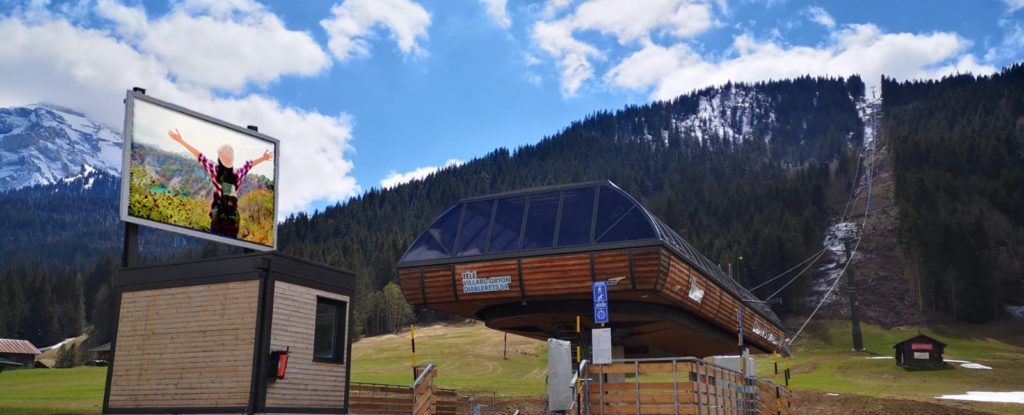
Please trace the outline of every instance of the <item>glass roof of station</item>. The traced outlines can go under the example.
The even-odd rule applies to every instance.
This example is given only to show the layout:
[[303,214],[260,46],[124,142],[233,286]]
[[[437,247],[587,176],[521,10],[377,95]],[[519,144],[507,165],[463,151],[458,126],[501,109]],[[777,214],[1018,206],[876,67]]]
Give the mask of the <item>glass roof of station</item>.
[[[758,300],[751,293],[722,271],[720,267],[698,252],[676,232],[652,214],[637,201],[610,181],[602,181],[569,185],[529,189],[462,200],[450,207],[436,219],[430,227],[417,238],[400,261],[399,266],[410,266],[471,261],[494,257],[528,256],[627,247],[663,245],[737,297],[747,300]],[[764,304],[747,302],[749,306],[758,309],[780,325],[776,317]]]

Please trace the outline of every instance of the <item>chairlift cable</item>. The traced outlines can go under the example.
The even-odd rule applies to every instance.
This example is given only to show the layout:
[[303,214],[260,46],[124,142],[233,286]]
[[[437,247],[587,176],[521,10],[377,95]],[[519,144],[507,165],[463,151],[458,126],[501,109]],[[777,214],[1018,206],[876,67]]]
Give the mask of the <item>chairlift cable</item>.
[[[823,247],[822,249],[812,254],[799,263],[795,265],[791,268],[775,276],[748,290],[752,292],[776,280],[798,268],[812,258],[816,261],[819,256],[828,249]],[[849,208],[856,192],[857,185],[854,185],[851,190],[850,194],[844,208],[844,210],[839,223],[845,222],[848,214]],[[858,160],[855,172],[855,180],[858,180],[860,171],[861,164],[859,159],[862,153],[858,153]],[[767,300],[779,292],[777,292],[766,299]],[[783,287],[783,288],[792,282],[792,280]]]
[[841,272],[836,278],[836,280],[822,298],[821,300],[797,332],[786,344],[791,346],[827,300],[833,291],[838,285],[850,264],[853,260],[855,254],[864,236],[870,208],[872,185],[871,170],[871,166],[867,166],[866,171],[867,183],[867,196],[864,216],[861,227],[861,234],[853,248]]
[[770,300],[781,292],[800,277],[802,275],[813,265],[816,263],[817,259],[821,257],[824,253],[824,249],[813,261],[812,261],[797,274],[785,284],[766,298],[765,297],[765,301]]
[[827,248],[822,248],[822,249],[808,257],[796,265],[791,268],[764,282],[752,288],[749,288],[749,291],[753,291],[758,289],[768,284],[798,268],[808,261],[817,256],[823,253]]

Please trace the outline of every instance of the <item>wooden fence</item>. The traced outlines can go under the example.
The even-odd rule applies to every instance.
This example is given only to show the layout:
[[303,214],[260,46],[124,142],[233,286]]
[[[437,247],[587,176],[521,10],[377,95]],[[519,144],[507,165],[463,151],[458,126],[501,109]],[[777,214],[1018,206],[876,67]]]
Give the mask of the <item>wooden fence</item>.
[[[604,365],[585,365],[586,376],[578,376],[574,389],[578,394],[576,404],[579,414],[609,415],[662,414],[695,414],[787,415],[792,413],[789,391],[785,388],[766,381],[743,377],[737,372],[696,359],[625,361]],[[622,381],[608,381],[612,378],[627,378]]]
[[417,369],[418,377],[411,386],[364,383],[349,383],[349,402],[351,414],[382,415],[400,414],[427,415],[467,415],[471,413],[470,403],[466,397],[459,394],[454,390],[437,388],[433,385],[437,375],[437,370],[432,364]]

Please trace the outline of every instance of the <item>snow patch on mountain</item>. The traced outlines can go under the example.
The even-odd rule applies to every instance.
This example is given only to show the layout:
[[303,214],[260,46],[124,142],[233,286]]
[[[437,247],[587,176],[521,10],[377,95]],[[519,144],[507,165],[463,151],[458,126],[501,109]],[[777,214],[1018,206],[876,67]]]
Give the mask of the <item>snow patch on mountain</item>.
[[876,132],[878,129],[878,115],[881,114],[881,97],[871,98],[866,97],[863,99],[855,100],[857,111],[864,125],[864,140],[863,145],[866,153],[874,152],[876,139]]
[[[819,268],[819,276],[813,283],[811,296],[806,300],[809,304],[814,305],[820,302],[838,278],[842,276],[843,269],[849,258],[847,247],[852,247],[860,236],[860,226],[854,222],[841,222],[832,225],[827,229],[824,240],[823,247],[826,251],[824,256],[825,260]],[[825,305],[830,302],[836,297],[834,291],[824,301]]]
[[0,192],[36,185],[52,184],[83,173],[84,166],[93,171],[101,171],[112,174],[120,174],[122,137],[119,133],[107,126],[90,120],[79,112],[48,104],[39,104],[22,107],[0,108]]
[[775,123],[775,116],[771,109],[771,103],[767,97],[750,87],[731,85],[718,89],[713,89],[699,97],[696,112],[682,117],[676,120],[676,128],[685,136],[693,137],[702,142],[711,137],[737,141],[759,138],[770,141],[770,129],[766,128],[758,129],[765,132],[765,137],[755,137],[755,128],[761,124],[769,125]]
[[95,181],[97,170],[88,164],[82,165],[82,171],[75,175],[67,177],[61,180],[65,184],[71,184],[80,181],[84,182],[82,188],[87,189],[91,188]]
[[[836,292],[828,293],[838,278],[841,278],[846,263],[855,259],[859,254],[847,252],[848,246],[851,250],[861,236],[861,224],[851,221],[848,216],[838,218],[826,231],[823,246],[826,251],[823,264],[819,267],[817,276],[812,286],[811,296],[805,300],[813,306],[819,302],[827,304],[834,300]],[[864,136],[862,157],[859,162],[863,163],[875,150],[881,104],[881,98],[866,98],[855,100],[857,111],[864,125]],[[858,188],[863,189],[869,186],[867,174],[861,173],[858,179]],[[855,189],[855,193],[850,196],[854,197],[862,190]],[[844,212],[844,215],[852,215],[852,212]],[[858,171],[864,171],[862,164]],[[827,293],[828,297],[823,299]]]

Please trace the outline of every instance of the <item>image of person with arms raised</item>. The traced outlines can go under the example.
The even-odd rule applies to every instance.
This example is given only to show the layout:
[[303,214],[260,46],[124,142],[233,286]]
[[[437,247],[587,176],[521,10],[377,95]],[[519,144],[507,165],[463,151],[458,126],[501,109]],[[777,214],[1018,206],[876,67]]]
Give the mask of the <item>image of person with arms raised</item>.
[[238,207],[239,188],[247,174],[256,166],[273,158],[273,153],[267,149],[262,156],[255,159],[246,161],[238,168],[234,168],[234,147],[226,144],[219,147],[217,151],[217,161],[213,162],[208,157],[186,142],[179,131],[175,129],[167,132],[170,139],[182,145],[187,151],[193,155],[208,174],[213,186],[213,192],[210,210],[210,231],[215,234],[237,238],[240,226],[240,217]]

